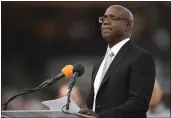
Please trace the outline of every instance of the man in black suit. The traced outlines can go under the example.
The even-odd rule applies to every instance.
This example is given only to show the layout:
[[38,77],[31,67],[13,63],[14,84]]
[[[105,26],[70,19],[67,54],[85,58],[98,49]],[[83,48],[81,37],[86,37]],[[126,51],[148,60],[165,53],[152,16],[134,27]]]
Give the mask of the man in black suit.
[[99,22],[102,23],[101,30],[103,38],[108,42],[108,48],[106,53],[104,57],[100,59],[98,63],[94,65],[92,75],[92,80],[91,89],[88,98],[87,103],[88,109],[84,109],[79,112],[80,113],[96,117],[97,118],[146,118],[146,113],[148,109],[153,89],[155,78],[155,64],[153,59],[149,53],[143,49],[142,49],[131,42],[130,39],[132,31],[134,19],[132,13],[126,8],[122,6],[118,5],[113,5],[108,8],[105,13],[104,16],[99,18]]

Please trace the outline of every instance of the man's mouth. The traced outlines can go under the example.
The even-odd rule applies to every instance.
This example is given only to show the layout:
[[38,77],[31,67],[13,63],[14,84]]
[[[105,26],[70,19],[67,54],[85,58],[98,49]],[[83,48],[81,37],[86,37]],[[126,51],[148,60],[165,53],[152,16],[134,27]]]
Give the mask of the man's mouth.
[[112,28],[108,27],[104,27],[103,30],[112,30]]
[[102,32],[108,32],[112,31],[112,28],[106,27],[104,28],[103,28]]
[[107,33],[112,31],[112,29],[110,28],[104,28],[102,31],[102,33]]

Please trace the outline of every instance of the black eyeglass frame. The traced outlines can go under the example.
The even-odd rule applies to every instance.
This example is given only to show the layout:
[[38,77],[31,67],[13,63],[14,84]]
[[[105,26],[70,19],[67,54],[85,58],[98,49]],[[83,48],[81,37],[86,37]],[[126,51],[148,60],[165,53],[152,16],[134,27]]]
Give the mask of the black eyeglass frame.
[[[110,18],[110,20],[115,21],[121,20],[125,20],[131,22],[129,19],[122,17],[116,16],[118,15],[114,15],[110,16],[105,16],[99,17],[99,23],[103,23],[106,19]],[[102,21],[102,19],[103,19],[103,20]]]

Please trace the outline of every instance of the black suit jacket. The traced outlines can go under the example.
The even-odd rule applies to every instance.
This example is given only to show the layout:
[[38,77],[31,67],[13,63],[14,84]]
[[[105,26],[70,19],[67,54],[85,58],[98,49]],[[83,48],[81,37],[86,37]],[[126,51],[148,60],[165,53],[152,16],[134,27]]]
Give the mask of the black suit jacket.
[[[128,41],[120,50],[112,62],[102,81],[98,92],[96,98],[96,107],[95,112],[99,114],[100,118],[146,118],[146,113],[148,109],[154,85],[155,77],[155,64],[153,59],[151,55],[146,51],[137,46],[130,41]],[[98,63],[94,65],[92,73],[92,79],[90,92],[88,96],[87,103],[88,108],[92,110],[94,98],[94,81],[99,68],[102,62],[103,58],[102,57]]]

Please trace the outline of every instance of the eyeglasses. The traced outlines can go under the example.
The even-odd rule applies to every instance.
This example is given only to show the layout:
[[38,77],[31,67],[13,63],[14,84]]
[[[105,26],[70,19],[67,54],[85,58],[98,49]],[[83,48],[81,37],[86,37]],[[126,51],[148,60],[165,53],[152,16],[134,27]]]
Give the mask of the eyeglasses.
[[117,15],[113,15],[111,16],[105,16],[99,17],[99,23],[103,23],[107,18],[110,18],[108,19],[112,21],[125,20],[131,22],[131,21],[125,18],[116,16]]

